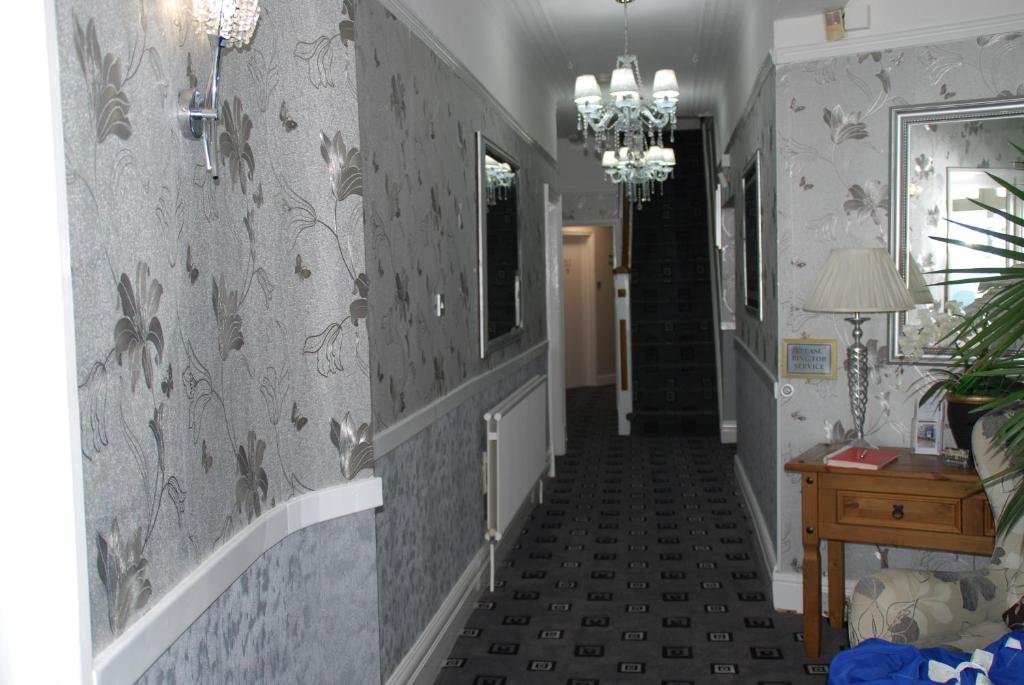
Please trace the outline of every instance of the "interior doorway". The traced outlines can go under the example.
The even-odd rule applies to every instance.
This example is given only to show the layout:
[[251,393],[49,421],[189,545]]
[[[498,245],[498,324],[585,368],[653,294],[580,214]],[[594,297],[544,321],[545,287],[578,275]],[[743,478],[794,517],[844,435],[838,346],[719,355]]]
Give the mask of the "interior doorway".
[[563,248],[562,253],[564,284],[565,358],[566,388],[586,387],[613,384],[616,376],[614,325],[614,291],[612,270],[614,243],[612,226],[578,226],[563,228]]

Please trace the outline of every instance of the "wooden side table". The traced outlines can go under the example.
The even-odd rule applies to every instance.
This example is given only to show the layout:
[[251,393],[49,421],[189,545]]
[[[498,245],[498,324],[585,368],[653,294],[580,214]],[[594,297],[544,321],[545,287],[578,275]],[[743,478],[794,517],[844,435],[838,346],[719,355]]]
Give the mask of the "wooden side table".
[[800,473],[801,479],[803,566],[803,614],[805,653],[810,658],[820,654],[821,626],[821,569],[820,540],[827,540],[829,621],[833,628],[842,628],[844,619],[845,542],[887,545],[983,555],[992,554],[995,528],[985,493],[978,488],[979,478],[975,471],[942,465],[940,457],[914,454],[904,449],[896,461],[876,471],[826,466],[821,459],[836,449],[837,445],[817,445],[786,464],[785,471]]

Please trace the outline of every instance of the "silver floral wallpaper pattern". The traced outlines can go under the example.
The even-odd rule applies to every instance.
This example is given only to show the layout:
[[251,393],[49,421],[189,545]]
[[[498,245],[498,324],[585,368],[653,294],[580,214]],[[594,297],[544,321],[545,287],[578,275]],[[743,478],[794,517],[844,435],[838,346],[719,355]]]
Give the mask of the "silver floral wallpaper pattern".
[[[343,481],[345,463],[369,456],[370,388],[366,316],[370,277],[366,276],[354,38],[357,16],[353,3],[266,2],[252,45],[225,53],[219,133],[221,176],[216,182],[203,169],[201,146],[182,137],[172,113],[179,89],[207,81],[212,53],[208,40],[197,35],[186,3],[149,0],[57,0],[61,93],[64,114],[74,302],[94,651],[100,651],[215,549],[258,517],[288,498]],[[373,535],[352,536],[352,558],[373,558]]]
[[[359,3],[358,78],[366,189],[367,271],[374,285],[370,292],[371,378],[375,429],[379,432],[484,372],[545,341],[543,183],[556,180],[555,168],[546,157],[516,134],[501,112],[376,0]],[[529,377],[546,370],[546,355],[541,359],[499,380],[390,453],[378,455],[377,474],[383,479],[386,507],[377,515],[382,677],[388,678],[483,543],[484,503],[480,478],[480,454],[484,444],[483,412]],[[524,333],[517,341],[480,360],[478,330],[475,131],[480,130],[520,162],[522,184],[520,200]],[[447,305],[443,319],[433,316],[432,294],[444,293]]]
[[[933,45],[911,47],[781,66],[777,70],[779,261],[781,268],[779,307],[779,337],[837,338],[842,351],[850,341],[850,326],[841,317],[807,313],[800,308],[831,248],[887,246],[889,223],[889,107],[896,105],[1024,95],[1024,38],[1019,34],[1005,34]],[[876,316],[865,327],[865,339],[871,351],[871,383],[866,432],[878,444],[907,445],[918,392],[912,385],[922,371],[917,367],[885,364],[886,317]],[[782,448],[779,465],[816,443],[837,436],[851,421],[843,370],[835,382],[795,382],[796,394],[779,402]],[[879,565],[918,566],[940,570],[959,570],[983,564],[984,560],[941,554],[854,546],[847,553],[848,578],[856,578]],[[799,571],[802,556],[799,529],[798,479],[786,475],[782,477],[779,561],[783,568]]]

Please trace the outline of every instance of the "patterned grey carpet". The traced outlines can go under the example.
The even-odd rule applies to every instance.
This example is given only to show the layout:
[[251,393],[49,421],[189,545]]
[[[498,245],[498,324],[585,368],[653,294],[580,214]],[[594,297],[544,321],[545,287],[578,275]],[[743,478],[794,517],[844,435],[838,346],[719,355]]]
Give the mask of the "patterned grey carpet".
[[440,685],[568,685],[746,683],[767,685],[825,683],[829,658],[846,643],[845,633],[824,627],[822,658],[804,659],[800,615],[773,612],[768,580],[761,569],[750,521],[734,482],[730,447],[719,445],[716,438],[662,437],[621,438],[615,435],[614,392],[610,387],[569,391],[569,452],[559,460],[557,481],[546,485],[546,501],[533,512],[497,575],[499,586],[493,594],[485,588],[436,683]]

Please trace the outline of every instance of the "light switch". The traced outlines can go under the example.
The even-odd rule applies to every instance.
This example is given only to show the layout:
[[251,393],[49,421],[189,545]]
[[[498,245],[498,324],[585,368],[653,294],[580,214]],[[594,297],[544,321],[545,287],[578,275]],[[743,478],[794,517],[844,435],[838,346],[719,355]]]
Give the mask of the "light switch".
[[445,299],[443,293],[437,293],[434,297],[434,303],[435,315],[440,318],[444,316],[445,310]]

